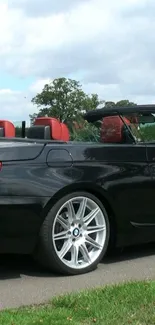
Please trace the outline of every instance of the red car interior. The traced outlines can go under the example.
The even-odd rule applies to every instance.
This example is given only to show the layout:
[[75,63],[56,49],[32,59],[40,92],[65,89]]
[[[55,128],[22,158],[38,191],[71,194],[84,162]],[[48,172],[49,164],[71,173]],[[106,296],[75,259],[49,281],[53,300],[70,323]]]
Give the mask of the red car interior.
[[68,128],[65,123],[60,123],[58,119],[47,117],[42,117],[40,118],[36,118],[35,123],[34,121],[34,126],[49,126],[50,128],[50,138],[53,140],[65,141],[69,141],[69,132]]
[[[105,143],[119,143],[123,142],[123,132],[124,124],[120,117],[118,116],[110,116],[104,118],[101,125],[101,141]],[[130,121],[128,119],[124,118],[123,117],[124,122],[128,125],[130,125]]]

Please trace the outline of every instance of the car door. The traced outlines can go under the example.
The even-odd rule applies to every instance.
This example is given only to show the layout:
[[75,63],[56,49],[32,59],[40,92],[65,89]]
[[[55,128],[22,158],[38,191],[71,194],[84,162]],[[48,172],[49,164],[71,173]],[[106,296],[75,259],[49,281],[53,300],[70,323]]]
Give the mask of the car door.
[[[125,131],[127,138],[125,136],[125,143],[116,144],[112,144],[112,149],[109,145],[109,152],[111,152],[111,156],[109,158],[109,162],[115,161],[120,169],[117,179],[116,186],[111,188],[116,199],[117,210],[119,210],[119,215],[122,216],[122,221],[124,214],[126,220],[134,227],[142,230],[144,227],[154,220],[154,217],[152,213],[152,208],[154,204],[154,201],[151,194],[152,190],[151,181],[151,174],[150,167],[148,159],[146,143],[144,137],[144,133],[146,133],[146,121],[151,121],[144,116],[132,114],[127,118],[123,117],[124,121],[124,125],[121,131]],[[126,121],[129,123],[127,127]],[[130,144],[128,140],[132,142]],[[144,124],[142,124],[142,120]]]
[[147,185],[149,185],[147,189],[147,195],[145,199],[144,200],[145,205],[148,211],[147,216],[147,218],[143,220],[143,224],[144,228],[145,226],[149,228],[149,232],[150,231],[150,227],[154,233],[155,231],[155,180],[155,116],[154,112],[150,112],[148,116],[144,116],[145,122],[145,124],[140,124],[139,129],[140,136],[146,147],[146,151],[147,159],[148,164],[151,177],[150,183]]
[[138,144],[132,145],[115,145],[110,149],[108,154],[109,160],[112,165],[114,169],[114,173],[109,177],[107,179],[104,183],[108,190],[111,194],[116,204],[116,208],[121,219],[128,220],[133,225],[141,225],[151,219],[152,214],[152,210],[151,206],[153,203],[152,199],[150,195],[151,189],[151,179],[150,168],[147,160],[146,149],[145,144]]
[[89,147],[89,152],[88,156],[95,159],[99,162],[101,167],[101,161],[102,163],[102,169],[100,169],[100,175],[98,175],[98,180],[102,181],[102,185],[107,192],[111,195],[118,211],[120,217],[124,218],[126,214],[131,222],[143,222],[150,216],[151,212],[148,207],[146,208],[147,202],[151,201],[150,200],[150,194],[151,178],[149,165],[147,161],[146,150],[146,144],[114,144],[112,145],[103,145],[93,148]]
[[144,137],[142,142],[140,137],[138,142],[131,144],[114,144],[110,149],[109,145],[108,156],[110,163],[114,162],[115,168],[118,167],[117,178],[115,174],[111,175],[111,183],[108,179],[108,184],[107,188],[112,197],[114,198],[117,215],[120,221],[119,225],[123,230],[124,235],[129,237],[129,241],[133,242],[150,241],[155,239],[155,215],[154,211],[155,197],[152,186],[155,178],[155,164],[152,162],[155,161],[155,144],[146,144]]
[[[153,202],[150,197],[151,187],[151,178],[149,165],[147,159],[145,142],[141,144],[137,143],[132,144],[87,144],[83,152],[76,147],[76,150],[73,154],[75,168],[80,167],[80,174],[77,173],[77,178],[78,182],[83,180],[93,183],[93,189],[95,189],[95,185],[103,189],[103,194],[107,195],[108,200],[114,212],[117,222],[118,230],[122,237],[120,240],[124,241],[123,236],[130,243],[141,242],[143,238],[145,242],[149,237],[143,229],[143,224],[150,220],[152,215],[152,207]],[[82,162],[84,155],[85,161]],[[78,179],[80,175],[82,179]]]
[[[122,115],[116,114],[112,115],[113,109],[105,111],[103,110],[96,116],[90,113],[86,120],[92,123],[100,118],[99,134],[99,138],[103,143],[102,145],[88,150],[93,163],[95,159],[100,167],[99,172],[91,170],[91,175],[97,175],[97,179],[98,183],[102,184],[102,188],[107,192],[111,201],[110,204],[113,208],[116,219],[118,233],[122,235],[122,243],[124,238],[130,243],[155,240],[155,227],[149,226],[155,223],[155,215],[154,211],[155,199],[153,191],[154,186],[155,166],[151,159],[154,159],[154,142],[153,147],[147,145],[145,140],[149,138],[150,133],[150,129],[146,128],[146,123],[150,123],[154,122],[154,128],[151,133],[155,135],[155,120],[150,112],[150,107],[137,106],[128,110],[127,108],[118,109]],[[110,122],[104,123],[105,119]],[[127,118],[128,123],[125,122]]]

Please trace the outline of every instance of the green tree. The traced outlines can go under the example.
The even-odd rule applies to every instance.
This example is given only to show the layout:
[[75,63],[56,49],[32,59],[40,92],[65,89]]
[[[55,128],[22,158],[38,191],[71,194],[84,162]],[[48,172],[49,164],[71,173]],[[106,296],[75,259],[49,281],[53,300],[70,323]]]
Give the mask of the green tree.
[[102,103],[99,99],[97,94],[88,95],[83,91],[81,86],[79,82],[75,80],[63,78],[58,78],[49,83],[45,85],[41,93],[39,93],[32,99],[32,103],[38,107],[39,111],[30,116],[32,121],[36,117],[46,116],[58,118],[62,122],[71,123],[74,121],[80,122],[83,113],[89,110],[96,109],[98,105]]
[[105,102],[105,104],[103,108],[106,107],[104,108],[114,107],[115,106],[115,102],[110,101],[106,101],[108,102]]
[[110,101],[105,102],[105,106],[103,106],[107,108],[108,107],[115,107],[113,106],[119,107],[121,106],[122,107],[134,106],[138,105],[133,102],[128,101],[130,100],[123,100],[116,102],[117,103]]
[[30,124],[33,125],[34,120],[37,118],[38,114],[37,113],[33,113],[35,114],[29,115],[30,119]]
[[136,106],[137,104],[133,102],[131,102],[128,100],[120,100],[122,101],[118,101],[115,105],[121,107],[119,106],[124,107],[126,107],[131,106],[129,107],[133,106]]

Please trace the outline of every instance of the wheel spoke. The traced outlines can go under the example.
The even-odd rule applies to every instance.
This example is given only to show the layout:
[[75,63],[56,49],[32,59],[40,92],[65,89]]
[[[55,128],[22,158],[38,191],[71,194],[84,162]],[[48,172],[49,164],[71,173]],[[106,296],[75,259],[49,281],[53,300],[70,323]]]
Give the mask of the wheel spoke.
[[93,239],[89,236],[86,236],[85,241],[93,247],[98,249],[101,250],[102,248],[103,247],[99,244]]
[[99,232],[104,230],[107,228],[103,225],[94,225],[96,226],[91,226],[87,227],[87,233],[90,234]]
[[100,211],[100,210],[101,209],[97,208],[93,210],[88,214],[88,215],[84,217],[84,223],[87,225],[95,218]]
[[72,222],[75,218],[75,212],[73,204],[71,201],[69,201],[66,206],[68,211],[68,216],[69,222]]
[[58,252],[59,258],[63,259],[66,254],[68,253],[72,246],[72,242],[68,240],[66,240],[63,245],[61,250]]
[[66,231],[63,231],[54,235],[54,240],[60,240],[69,238],[68,231],[64,230]]
[[59,215],[57,218],[57,221],[60,225],[61,223],[61,226],[65,229],[69,229],[68,221],[61,216],[63,215]]
[[87,202],[87,198],[83,198],[81,202],[78,210],[76,216],[77,219],[83,219],[83,218],[85,214],[86,206]]
[[81,243],[80,250],[80,251],[83,257],[85,262],[87,263],[91,263],[91,261],[88,250],[85,244],[86,243],[82,244]]
[[73,245],[72,248],[71,253],[71,257],[72,263],[76,266],[78,263],[78,258],[79,250],[79,246],[77,245]]

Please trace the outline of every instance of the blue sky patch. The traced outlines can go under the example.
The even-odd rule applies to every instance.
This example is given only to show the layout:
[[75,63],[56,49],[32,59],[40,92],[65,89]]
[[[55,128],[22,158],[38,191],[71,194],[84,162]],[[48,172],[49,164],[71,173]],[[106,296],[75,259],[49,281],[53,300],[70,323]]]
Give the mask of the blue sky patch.
[[0,89],[10,89],[14,91],[23,91],[29,88],[32,83],[35,82],[35,78],[31,77],[27,78],[19,78],[6,73],[0,73]]

